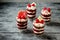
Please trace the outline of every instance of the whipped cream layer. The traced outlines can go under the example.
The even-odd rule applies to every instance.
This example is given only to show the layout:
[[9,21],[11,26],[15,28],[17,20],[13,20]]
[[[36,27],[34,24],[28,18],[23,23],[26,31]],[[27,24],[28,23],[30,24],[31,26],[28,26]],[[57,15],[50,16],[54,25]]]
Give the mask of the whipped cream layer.
[[50,19],[44,19],[44,21],[50,21]]
[[34,11],[32,12],[27,10],[27,13],[37,13]]
[[51,13],[46,10],[42,10],[41,13],[45,15],[50,15]]
[[31,12],[27,10],[27,13],[33,13]]
[[[27,4],[27,9],[30,10],[36,10],[36,3],[34,1],[33,3],[29,5],[31,6],[30,8]],[[35,4],[34,5],[34,6],[31,5]]]
[[26,16],[32,17],[36,16],[34,15],[28,15]]
[[27,9],[30,10],[36,10],[36,7],[34,6],[28,7],[27,5]]
[[45,23],[41,24],[43,23],[37,23],[34,21],[33,25],[35,25],[37,27],[44,27],[45,25]]

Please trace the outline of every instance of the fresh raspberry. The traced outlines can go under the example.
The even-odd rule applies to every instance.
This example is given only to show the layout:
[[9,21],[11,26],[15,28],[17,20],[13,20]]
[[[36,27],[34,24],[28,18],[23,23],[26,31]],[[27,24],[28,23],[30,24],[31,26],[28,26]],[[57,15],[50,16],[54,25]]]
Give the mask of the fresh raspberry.
[[24,19],[27,18],[23,15],[22,14],[21,19]]
[[21,16],[23,12],[20,11],[18,14],[18,18],[21,18]]
[[46,9],[50,12],[52,10],[49,8]]
[[32,4],[32,6],[35,6],[35,4]]
[[18,18],[23,19],[25,19],[27,15],[26,11],[20,11],[18,14]]
[[43,24],[44,22],[44,20],[42,20],[39,22]]
[[46,10],[48,8],[44,7],[43,10]]
[[31,7],[31,4],[28,4],[28,7]]
[[39,21],[40,20],[36,19],[36,23],[39,23]]

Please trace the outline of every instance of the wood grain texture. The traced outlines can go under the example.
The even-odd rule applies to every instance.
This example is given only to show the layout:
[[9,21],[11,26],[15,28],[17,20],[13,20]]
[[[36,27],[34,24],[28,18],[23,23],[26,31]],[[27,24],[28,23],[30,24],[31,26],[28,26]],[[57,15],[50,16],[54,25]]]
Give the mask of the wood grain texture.
[[28,2],[24,3],[17,3],[13,2],[15,3],[0,3],[0,40],[46,40],[44,39],[49,40],[60,40],[60,3],[38,3],[37,6],[37,12],[36,17],[40,16],[42,14],[40,13],[42,9],[44,6],[49,7],[51,8],[52,16],[50,24],[46,24],[44,28],[45,30],[44,29],[45,33],[45,34],[39,37],[34,35],[32,31],[33,24],[32,26],[34,18],[33,20],[29,20],[28,18],[28,30],[23,31],[19,30],[18,29],[16,23],[16,17],[19,10],[26,9],[26,6]]

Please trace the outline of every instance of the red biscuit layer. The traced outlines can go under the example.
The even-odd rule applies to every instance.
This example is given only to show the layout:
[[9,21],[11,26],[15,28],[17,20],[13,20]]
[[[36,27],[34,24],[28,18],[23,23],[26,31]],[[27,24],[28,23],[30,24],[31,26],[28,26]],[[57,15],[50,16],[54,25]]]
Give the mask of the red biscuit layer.
[[17,27],[22,28],[27,27],[27,25],[17,25]]
[[27,11],[34,12],[37,10],[35,9],[36,10],[31,10],[27,9]]
[[27,27],[22,27],[24,28],[18,27],[18,29],[27,29]]
[[50,17],[52,15],[50,14],[48,15],[40,14],[45,17]]
[[52,18],[44,17],[46,18],[42,17],[44,19],[50,19]]
[[29,15],[35,15],[37,13],[26,13]]
[[18,22],[17,20],[17,23],[22,24],[28,23],[26,22],[28,21],[22,22]]
[[40,32],[45,30],[37,30],[33,28],[33,31]]
[[35,33],[33,34],[40,35],[44,33],[45,32],[41,33]]
[[23,24],[19,23],[16,24],[19,26],[23,26],[27,25],[27,23]]

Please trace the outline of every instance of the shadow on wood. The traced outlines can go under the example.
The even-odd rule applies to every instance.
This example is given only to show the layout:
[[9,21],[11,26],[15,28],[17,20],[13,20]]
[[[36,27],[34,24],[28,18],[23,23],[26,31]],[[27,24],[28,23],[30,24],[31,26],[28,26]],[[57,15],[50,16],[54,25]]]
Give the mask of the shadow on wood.
[[50,26],[60,26],[60,23],[56,22],[50,22],[50,23],[46,25]]
[[49,35],[45,33],[46,34],[40,35],[42,36],[37,36],[38,39],[50,40],[57,40],[55,36],[50,34],[51,35]]

